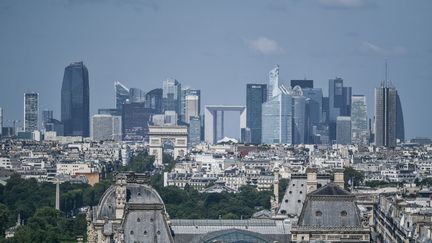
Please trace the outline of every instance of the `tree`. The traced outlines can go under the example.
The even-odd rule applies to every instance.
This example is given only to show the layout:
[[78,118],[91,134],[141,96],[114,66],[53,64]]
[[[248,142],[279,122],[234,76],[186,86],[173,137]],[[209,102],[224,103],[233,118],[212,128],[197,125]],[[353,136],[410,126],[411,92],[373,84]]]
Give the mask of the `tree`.
[[348,182],[351,180],[353,180],[350,182],[355,184],[353,185],[358,185],[362,183],[364,179],[364,175],[360,172],[351,167],[347,167],[344,171],[344,175],[345,187],[347,188],[350,186]]
[[7,230],[9,218],[9,210],[6,205],[0,203],[0,237],[4,232],[6,228]]

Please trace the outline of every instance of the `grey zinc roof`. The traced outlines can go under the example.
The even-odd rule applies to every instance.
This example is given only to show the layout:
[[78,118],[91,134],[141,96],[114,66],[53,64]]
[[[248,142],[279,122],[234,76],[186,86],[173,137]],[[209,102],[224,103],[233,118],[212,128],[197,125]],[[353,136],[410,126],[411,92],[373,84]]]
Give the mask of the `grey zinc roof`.
[[110,186],[104,194],[100,201],[99,205],[96,210],[96,219],[111,219],[115,218],[115,188],[114,186]]
[[[156,204],[163,204],[163,202],[159,195],[154,189],[149,186],[140,184],[127,184],[126,188],[127,190],[127,203],[132,204],[145,204],[149,205]],[[100,201],[97,211],[96,218],[99,219],[115,219],[115,186],[110,186],[104,194]]]
[[326,186],[320,188],[315,191],[312,192],[308,195],[313,196],[350,196],[351,194],[347,191],[334,184],[331,184],[331,183]]
[[299,226],[323,227],[361,227],[361,220],[358,209],[355,202],[355,196],[333,184],[329,184],[319,189],[314,192],[310,193],[307,197],[304,205],[298,223]]

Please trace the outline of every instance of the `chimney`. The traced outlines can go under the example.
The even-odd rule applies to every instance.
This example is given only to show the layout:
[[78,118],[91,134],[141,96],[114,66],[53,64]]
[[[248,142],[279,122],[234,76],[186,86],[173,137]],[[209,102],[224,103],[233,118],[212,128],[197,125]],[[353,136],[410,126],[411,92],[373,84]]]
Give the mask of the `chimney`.
[[315,168],[308,168],[306,169],[307,177],[307,193],[309,193],[315,191],[317,188],[317,169]]
[[334,184],[335,184],[341,188],[343,189],[345,184],[344,181],[344,170],[342,169],[336,169],[334,172]]

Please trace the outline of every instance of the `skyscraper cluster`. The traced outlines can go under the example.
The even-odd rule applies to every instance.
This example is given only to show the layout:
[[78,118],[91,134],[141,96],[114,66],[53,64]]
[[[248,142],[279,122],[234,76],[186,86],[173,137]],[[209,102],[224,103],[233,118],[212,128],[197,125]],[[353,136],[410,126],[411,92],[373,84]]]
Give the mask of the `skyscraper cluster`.
[[247,128],[250,132],[250,144],[274,144],[278,143],[289,144],[351,144],[368,145],[374,135],[369,131],[375,131],[375,145],[380,146],[395,147],[397,139],[404,142],[404,124],[400,99],[395,88],[385,85],[375,90],[375,109],[374,130],[368,122],[366,97],[362,95],[352,95],[352,87],[346,87],[342,78],[329,79],[328,96],[324,98],[322,88],[314,88],[313,80],[292,80],[289,84],[281,80],[279,74],[279,65],[269,72],[269,84],[247,84],[246,89],[247,123]]
[[[246,106],[206,106],[211,117],[206,117],[206,141],[211,143],[223,138],[224,130],[224,111],[241,111],[241,141],[245,143],[260,144],[351,144],[367,145],[372,142],[378,146],[395,147],[398,141],[404,141],[405,137],[403,116],[400,97],[396,89],[386,78],[375,91],[375,103],[374,118],[368,119],[366,95],[353,94],[351,87],[345,86],[342,78],[337,77],[328,81],[328,96],[324,96],[322,89],[314,87],[314,81],[306,79],[294,79],[289,82],[281,79],[279,66],[277,64],[268,74],[268,83],[251,83],[246,85]],[[45,109],[40,113],[39,93],[35,92],[24,93],[24,112],[22,138],[30,138],[34,132],[54,132],[61,136],[70,136],[91,137],[95,140],[107,140],[148,141],[149,125],[165,126],[170,125],[187,125],[189,129],[189,147],[199,144],[204,138],[204,118],[201,114],[201,90],[183,86],[178,80],[171,78],[164,80],[161,88],[156,88],[146,92],[139,88],[129,88],[118,81],[114,82],[114,108],[100,108],[90,121],[89,71],[83,62],[73,62],[65,68],[61,90],[61,120],[55,119],[53,110]],[[17,136],[16,124],[18,120],[13,120],[13,127],[4,127],[4,111],[0,106],[0,136]]]

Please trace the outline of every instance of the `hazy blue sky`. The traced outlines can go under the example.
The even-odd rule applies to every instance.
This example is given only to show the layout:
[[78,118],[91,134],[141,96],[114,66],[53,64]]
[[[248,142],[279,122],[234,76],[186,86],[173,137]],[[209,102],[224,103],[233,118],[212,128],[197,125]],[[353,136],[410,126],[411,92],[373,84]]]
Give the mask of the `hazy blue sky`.
[[[245,84],[249,82],[267,82],[267,73],[276,64],[280,65],[282,80],[310,78],[327,93],[329,78],[342,77],[347,85],[353,87],[353,94],[367,94],[369,115],[373,113],[373,90],[384,77],[384,60],[388,58],[390,78],[399,91],[403,105],[407,137],[422,136],[432,137],[432,19],[432,0],[275,0],[219,0],[173,1],[129,0],[0,0],[0,106],[4,108],[6,119],[23,119],[23,92],[36,91],[40,93],[41,109],[52,108],[58,118],[60,113],[60,91],[64,68],[71,62],[83,60],[89,71],[91,95],[91,110],[94,114],[99,107],[114,107],[113,81],[118,80],[127,86],[141,88],[146,91],[161,86],[163,80],[171,76],[183,84],[202,90],[203,104],[245,104]],[[236,133],[234,125],[227,125],[229,133]]]

